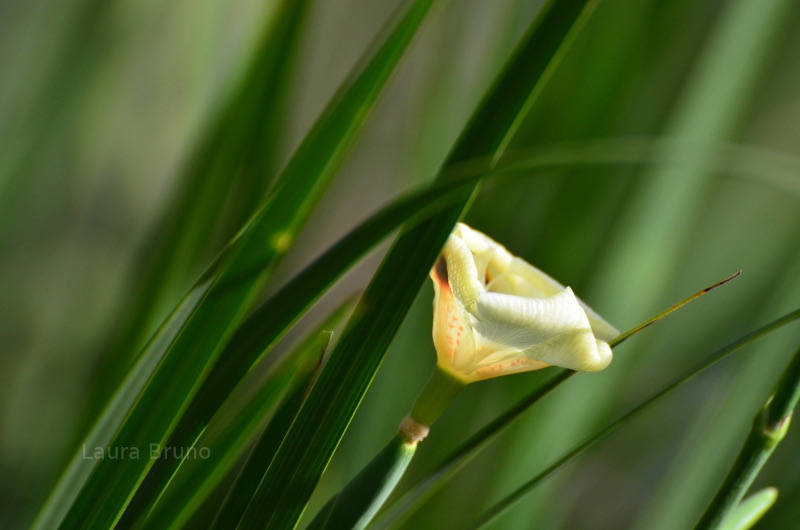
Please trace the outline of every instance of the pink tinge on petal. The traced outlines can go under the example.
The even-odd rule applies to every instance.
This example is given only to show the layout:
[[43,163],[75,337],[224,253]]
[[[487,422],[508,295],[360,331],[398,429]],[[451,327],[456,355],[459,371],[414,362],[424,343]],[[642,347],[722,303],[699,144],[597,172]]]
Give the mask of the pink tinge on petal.
[[465,323],[462,318],[447,277],[447,268],[445,260],[440,258],[434,268],[431,275],[435,283],[436,291],[433,324],[433,338],[435,347],[439,356],[444,356],[451,366],[455,361],[457,352],[465,333]]
[[514,373],[518,373],[537,370],[552,366],[542,361],[533,360],[523,357],[516,357],[480,368],[471,374],[476,380],[481,380]]

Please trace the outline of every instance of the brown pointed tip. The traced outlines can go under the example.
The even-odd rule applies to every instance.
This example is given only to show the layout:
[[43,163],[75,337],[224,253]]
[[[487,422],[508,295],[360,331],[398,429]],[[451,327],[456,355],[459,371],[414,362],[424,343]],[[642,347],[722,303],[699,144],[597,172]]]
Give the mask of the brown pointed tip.
[[698,296],[714,289],[734,279],[740,275],[743,271],[741,269],[724,279],[702,290],[697,296]]
[[615,347],[635,334],[639,332],[684,306],[714,289],[729,282],[741,274],[743,270],[740,270],[720,281],[699,291],[655,316],[632,329],[620,335],[610,342],[610,346]]

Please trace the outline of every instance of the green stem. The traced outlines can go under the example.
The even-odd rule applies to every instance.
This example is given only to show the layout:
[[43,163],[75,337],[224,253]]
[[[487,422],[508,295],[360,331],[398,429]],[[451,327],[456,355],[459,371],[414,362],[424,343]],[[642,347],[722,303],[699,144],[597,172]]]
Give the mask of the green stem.
[[772,453],[782,435],[783,428],[775,431],[768,426],[763,409],[754,420],[753,425],[745,443],[737,459],[727,477],[709,506],[696,526],[695,530],[718,528],[729,514],[739,503],[755,478]]
[[777,384],[773,393],[754,419],[751,430],[734,464],[725,480],[696,526],[695,530],[715,529],[720,527],[733,510],[738,506],[750,486],[780,441],[784,438],[789,426],[793,410],[800,396],[800,350],[798,350]]
[[405,471],[416,451],[417,443],[407,443],[403,436],[398,434],[387,445],[344,489],[330,500],[317,515],[306,530],[335,529],[363,529],[371,520],[393,490]]
[[406,429],[407,423],[415,424],[426,433],[428,428],[444,411],[461,389],[465,386],[464,382],[441,369],[437,366],[417,399],[408,418],[404,421],[400,431],[344,489],[331,499],[317,515],[307,528],[316,530],[329,528],[333,529],[346,528],[362,529],[369,523],[391,493],[408,466],[416,450],[417,442],[425,436],[410,436]]
[[421,425],[429,427],[437,420],[459,392],[463,389],[466,383],[447,372],[437,365],[426,385],[417,398],[409,416]]

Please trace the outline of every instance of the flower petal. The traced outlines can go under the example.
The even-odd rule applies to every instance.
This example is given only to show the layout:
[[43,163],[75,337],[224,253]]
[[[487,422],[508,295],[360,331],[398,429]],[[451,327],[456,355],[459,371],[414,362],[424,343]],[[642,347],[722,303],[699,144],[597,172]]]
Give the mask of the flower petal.
[[485,291],[483,283],[479,280],[479,276],[475,261],[472,254],[463,239],[451,235],[448,240],[442,252],[446,265],[449,284],[455,298],[461,302],[467,310],[472,311],[480,294]]
[[577,371],[594,372],[602,370],[608,366],[612,359],[612,351],[607,342],[596,340],[590,329],[576,330],[562,334],[550,341],[535,346],[525,351],[523,356],[537,361]]
[[476,346],[479,351],[490,352],[478,364],[479,370],[493,369],[496,373],[499,367],[505,373],[537,369],[531,363],[554,365],[581,371],[597,371],[607,366],[611,359],[611,351],[607,343],[595,339],[586,314],[569,287],[556,294],[545,298],[527,298],[499,293],[483,293],[477,304],[478,311],[472,320]]
[[473,371],[470,375],[469,381],[472,382],[510,374],[536,370],[549,367],[550,364],[540,361],[534,360],[519,356],[514,356],[479,368]]
[[[475,324],[484,331],[483,336],[494,337],[494,342],[506,342],[511,341],[522,346],[521,350],[532,344],[546,341],[558,334],[578,328],[590,329],[590,325],[587,317],[571,289],[567,287],[554,295],[542,298],[530,298],[500,293],[486,292],[481,295],[476,306],[477,310],[474,314],[477,320]],[[499,333],[503,327],[518,330],[511,335],[523,335],[529,339],[518,336],[507,337],[500,340]],[[528,345],[524,346],[523,340],[528,340]]]
[[[548,275],[534,266],[519,258],[515,258],[510,264],[508,270],[509,273],[519,276],[529,284],[540,291],[545,296],[551,296],[563,290],[564,286]],[[617,329],[602,318],[590,307],[583,300],[578,299],[579,303],[584,310],[588,318],[595,336],[600,339],[607,341],[621,334]],[[526,295],[524,296],[537,296],[535,295]]]

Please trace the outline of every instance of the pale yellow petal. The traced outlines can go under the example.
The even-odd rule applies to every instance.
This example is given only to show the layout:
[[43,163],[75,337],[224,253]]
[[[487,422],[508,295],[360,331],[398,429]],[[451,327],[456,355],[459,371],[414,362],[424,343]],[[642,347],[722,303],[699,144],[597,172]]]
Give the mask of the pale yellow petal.
[[[519,258],[515,258],[509,267],[509,272],[518,275],[537,289],[545,296],[550,296],[564,289],[563,285],[539,269]],[[597,314],[591,307],[581,300],[577,299],[586,313],[594,333],[599,339],[607,341],[619,335],[619,331],[613,326]]]
[[444,248],[442,254],[447,266],[447,275],[453,294],[467,310],[472,311],[479,296],[485,289],[479,278],[477,269],[472,254],[462,239],[451,235]]

